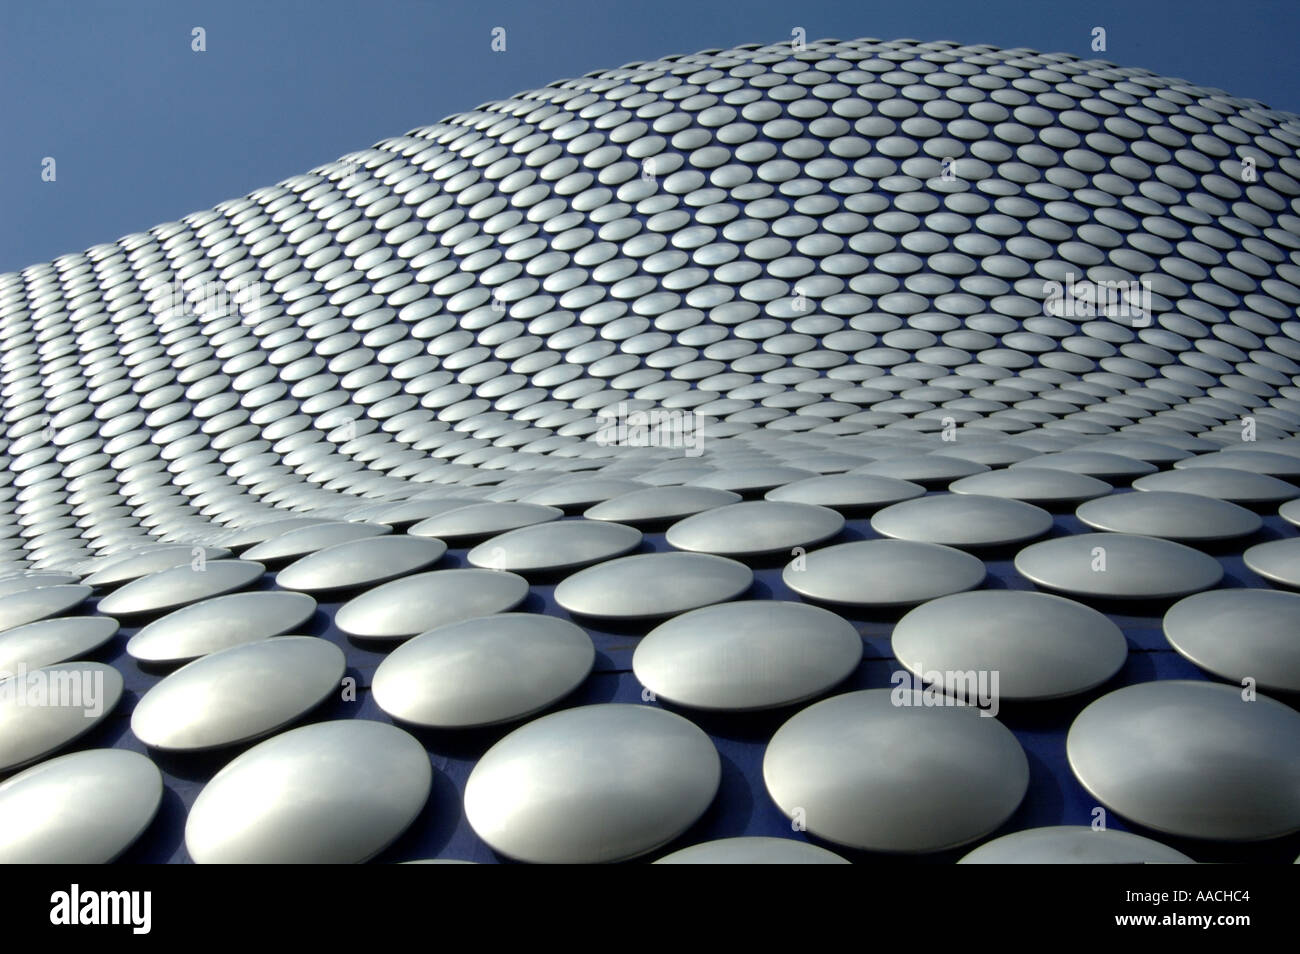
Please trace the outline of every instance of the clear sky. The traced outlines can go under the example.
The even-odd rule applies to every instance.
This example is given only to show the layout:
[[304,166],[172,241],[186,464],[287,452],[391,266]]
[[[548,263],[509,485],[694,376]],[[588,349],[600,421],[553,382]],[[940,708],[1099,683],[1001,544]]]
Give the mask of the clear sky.
[[[957,0],[527,0],[350,0],[80,0],[3,0],[0,11],[0,273],[72,252],[208,207],[462,110],[567,77],[669,54],[789,39],[794,26],[806,30],[807,39],[868,37],[959,41],[1101,57],[1257,99],[1273,107],[1300,112],[1300,81],[1294,52],[1300,37],[1300,0]],[[1107,53],[1094,55],[1089,46],[1095,25],[1107,29]],[[491,51],[491,30],[506,28],[506,52]],[[191,51],[192,28],[206,30],[206,52]],[[41,181],[43,158],[54,157],[56,181]]]

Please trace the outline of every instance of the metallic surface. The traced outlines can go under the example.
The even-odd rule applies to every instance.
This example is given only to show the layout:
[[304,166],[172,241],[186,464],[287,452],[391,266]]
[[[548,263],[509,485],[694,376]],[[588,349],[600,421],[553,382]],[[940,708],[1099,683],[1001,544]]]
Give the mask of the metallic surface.
[[150,759],[133,752],[111,749],[92,749],[50,759],[0,783],[0,864],[102,864],[112,861],[140,836],[157,812],[163,793],[162,775]]
[[676,704],[703,709],[748,710],[774,707],[800,702],[824,692],[847,677],[857,667],[862,655],[862,640],[851,624],[825,609],[798,603],[763,601],[723,603],[684,613],[656,627],[639,643],[633,656],[633,668],[638,680],[657,696]]
[[98,606],[100,612],[116,616],[135,616],[164,612],[244,588],[260,578],[265,568],[257,562],[240,560],[219,560],[199,565],[189,564],[158,571],[130,582],[101,599]]
[[1165,599],[1193,593],[1214,586],[1224,575],[1218,562],[1201,552],[1181,544],[1153,537],[1116,533],[1087,533],[1036,543],[1020,551],[1015,558],[1015,568],[1024,577],[1039,586],[1073,595],[1119,599]]
[[197,863],[354,863],[368,860],[401,834],[423,808],[431,786],[432,769],[425,751],[413,737],[389,725],[355,719],[314,724],[285,732],[256,745],[226,765],[205,787],[188,815],[185,833],[187,849]]
[[832,852],[817,846],[787,838],[753,837],[736,837],[698,844],[676,851],[658,860],[655,864],[849,864],[846,860]]
[[1154,831],[1196,838],[1224,840],[1253,840],[1283,837],[1300,829],[1300,713],[1266,696],[1246,699],[1236,686],[1172,680],[1130,686],[1110,692],[1083,710],[1070,727],[1066,748],[1071,768],[1087,790],[1113,811]]
[[306,594],[278,592],[250,592],[222,596],[192,604],[172,612],[140,628],[127,644],[127,652],[138,661],[157,664],[183,662],[235,646],[283,634],[304,624],[317,609],[317,602]]
[[481,757],[465,787],[465,813],[474,830],[496,851],[517,861],[586,863],[622,860],[642,855],[670,841],[696,821],[713,800],[721,777],[718,753],[707,736],[686,719],[663,710],[635,705],[606,704],[572,709],[542,717],[510,733]]
[[634,620],[658,618],[738,597],[750,588],[754,575],[748,567],[734,560],[707,554],[665,552],[618,558],[580,571],[565,579],[555,588],[554,597],[558,605],[573,614],[610,619]]
[[0,673],[14,673],[21,665],[30,670],[81,657],[96,650],[114,637],[118,630],[117,621],[103,616],[63,617],[29,623],[0,634]]
[[536,524],[512,530],[493,537],[468,551],[467,561],[477,567],[521,573],[532,572],[550,572],[574,569],[622,555],[637,547],[643,537],[639,530],[619,524],[594,521],[572,520],[553,524]]
[[284,589],[311,592],[339,590],[382,583],[426,568],[439,560],[447,550],[443,541],[400,535],[372,537],[334,544],[300,558],[279,571],[276,576],[276,584]]
[[797,557],[782,572],[783,581],[796,593],[812,600],[833,604],[879,607],[909,606],[941,596],[974,588],[984,580],[986,570],[981,560],[957,550],[935,544],[888,540],[873,540],[835,545]]
[[988,841],[959,860],[959,864],[1170,864],[1193,863],[1189,857],[1154,840],[1126,832],[1106,829],[1096,830],[1089,826],[1054,826],[1020,831]]
[[578,626],[555,618],[523,613],[503,613],[443,625],[403,644],[386,657],[375,673],[372,687],[376,704],[395,718],[415,725],[448,729],[490,725],[522,718],[549,707],[581,684],[591,671],[595,655],[591,640]]
[[844,525],[844,518],[832,509],[807,504],[767,501],[755,501],[728,505],[687,517],[673,524],[666,533],[666,541],[676,549],[734,557],[756,556],[787,551],[820,543],[836,535]]
[[284,636],[241,645],[199,658],[166,677],[139,700],[131,715],[131,730],[145,745],[162,750],[198,750],[231,745],[265,735],[301,716],[338,688],[346,666],[343,653],[331,643],[311,637]]
[[19,626],[62,614],[82,603],[91,593],[90,587],[78,584],[63,584],[20,591],[0,597],[0,632],[12,630]]
[[1076,514],[1086,525],[1098,530],[1154,536],[1179,541],[1223,540],[1250,535],[1260,528],[1262,521],[1258,515],[1243,507],[1226,501],[1189,494],[1152,491],[1141,494],[1117,494],[1087,502],[1077,507]]
[[528,593],[528,585],[524,579],[511,573],[476,569],[461,569],[416,574],[374,588],[348,601],[337,611],[336,624],[344,633],[359,639],[394,640],[406,639],[439,626],[483,615],[507,611],[518,605]]
[[1010,700],[1043,700],[1063,697],[1091,689],[1112,677],[1127,660],[1128,648],[1121,630],[1101,613],[1073,601],[1052,595],[1019,591],[976,591],[941,597],[911,610],[895,625],[891,642],[899,661],[915,676],[928,682],[928,673],[940,674],[939,684],[946,693],[959,695],[966,690],[968,673],[997,673],[999,698]]
[[[673,56],[589,73],[446,117],[204,210],[0,278],[0,663],[14,667],[96,660],[121,676],[124,707],[181,686],[178,705],[220,737],[270,730],[255,764],[214,788],[219,756],[156,756],[169,819],[190,813],[194,853],[165,824],[149,828],[132,858],[370,858],[419,810],[421,762],[440,768],[433,817],[379,859],[621,858],[739,837],[808,842],[766,793],[761,764],[782,713],[703,711],[839,691],[791,720],[788,732],[898,676],[997,671],[1009,727],[1034,766],[1035,784],[1007,828],[1085,826],[1100,798],[1150,821],[1225,841],[1178,847],[1200,861],[1294,860],[1300,835],[1284,835],[1288,721],[1262,696],[1248,715],[1162,686],[1296,689],[1289,592],[1300,585],[1300,217],[1300,117],[1230,93],[1095,58],[945,42],[813,39]],[[995,720],[945,707],[903,707],[868,721],[945,761],[858,776],[853,745],[817,769],[838,788],[796,788],[812,835],[833,828],[849,861],[880,861],[850,844],[929,852],[993,832],[1019,770]],[[459,805],[499,732],[449,728],[325,743],[337,776],[292,741],[322,726],[286,731],[339,663],[348,667],[314,717],[342,721],[528,719],[513,736],[576,718],[547,744],[589,737],[603,762],[565,776],[568,810],[516,782],[560,770],[527,761],[495,807],[477,782],[468,822]],[[283,652],[307,639],[328,664],[309,692],[234,694],[219,708],[194,674]],[[421,667],[429,630],[484,634],[470,619],[517,610],[527,631],[471,640],[441,693],[412,680],[394,698],[388,678]],[[1103,682],[1133,704],[1083,734],[1095,757],[1079,783],[1066,760],[1068,725]],[[83,736],[66,725],[31,750],[141,745],[118,715]],[[650,760],[625,772],[610,727],[584,722],[590,707],[634,718]],[[968,799],[946,746],[966,725],[983,760]],[[864,792],[892,811],[915,783],[917,814],[877,831],[891,815],[836,816]],[[1183,812],[1188,792],[1216,806],[1239,786],[1256,822]],[[1144,787],[1123,776],[1153,724],[1164,734]],[[834,747],[832,718],[796,748]],[[746,625],[695,632],[692,621],[734,617]],[[525,819],[523,847],[494,825]],[[725,766],[713,811],[707,764]],[[1031,592],[1035,585],[1089,603],[1088,609]],[[663,647],[667,671],[635,677]],[[164,668],[221,652],[180,677]],[[864,658],[849,668],[849,628]],[[299,795],[315,784],[319,814]]]
[[1173,605],[1164,616],[1163,627],[1166,638],[1179,653],[1203,669],[1239,685],[1248,679],[1266,689],[1290,693],[1300,692],[1300,594],[1258,589],[1217,590],[1188,597]]
[[51,755],[94,728],[108,716],[122,697],[124,682],[117,669],[99,663],[67,662],[32,670],[18,670],[0,681],[0,772],[7,772]]
[[1027,541],[1046,534],[1052,525],[1052,517],[1046,510],[1018,500],[968,494],[947,494],[926,497],[894,504],[877,512],[871,519],[871,527],[881,535],[897,539],[967,548],[1002,546]]
[[814,704],[795,715],[774,734],[764,757],[763,772],[769,794],[784,813],[806,824],[808,832],[840,845],[883,852],[917,853],[938,851],[968,843],[997,828],[1017,808],[1028,786],[1029,770],[1025,754],[1010,731],[972,705],[924,705],[922,692],[900,688],[851,692]]

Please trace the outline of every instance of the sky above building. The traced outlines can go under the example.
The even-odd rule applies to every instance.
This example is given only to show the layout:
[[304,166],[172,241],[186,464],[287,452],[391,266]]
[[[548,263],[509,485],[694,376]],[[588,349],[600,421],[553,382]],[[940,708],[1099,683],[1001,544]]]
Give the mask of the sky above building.
[[[0,137],[0,273],[83,249],[216,204],[457,112],[564,78],[672,54],[788,40],[797,27],[808,37],[943,40],[1069,53],[1148,69],[1300,113],[1300,77],[1294,68],[1293,46],[1300,33],[1300,5],[1292,0],[1147,0],[1098,0],[1074,4],[1013,0],[880,2],[876,0],[664,0],[629,2],[598,0],[431,2],[427,0],[292,0],[178,2],[174,0],[15,0],[0,7],[0,84],[4,117]],[[1092,52],[1094,27],[1106,29],[1106,52]],[[493,30],[504,28],[505,50],[493,51]]]

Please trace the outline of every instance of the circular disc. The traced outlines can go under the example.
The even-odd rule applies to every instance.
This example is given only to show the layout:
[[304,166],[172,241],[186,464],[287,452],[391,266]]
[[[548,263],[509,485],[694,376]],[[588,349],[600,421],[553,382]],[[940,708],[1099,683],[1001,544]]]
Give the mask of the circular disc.
[[1300,477],[1300,459],[1290,454],[1240,448],[1230,452],[1220,451],[1183,459],[1174,463],[1174,469],[1222,468],[1243,470],[1256,474],[1265,474],[1286,478]]
[[911,853],[934,852],[966,844],[997,828],[1015,811],[1027,789],[1029,775],[1027,757],[1010,731],[975,707],[955,704],[926,705],[924,692],[897,688],[851,692],[814,704],[792,717],[772,736],[763,761],[763,776],[772,799],[785,814],[806,824],[808,832],[835,843],[866,850]]
[[270,563],[291,560],[345,542],[385,535],[391,532],[390,526],[376,524],[339,522],[317,524],[297,528],[255,545],[241,554],[245,559]]
[[205,560],[223,559],[232,555],[230,550],[219,548],[192,547],[188,545],[167,545],[158,547],[150,547],[122,558],[111,557],[100,569],[83,578],[82,582],[93,587],[104,587],[118,585],[164,569],[191,564],[201,553]]
[[[151,747],[164,750],[195,750],[220,747],[257,738],[289,723],[317,705],[339,685],[346,667],[342,651],[332,643],[314,637],[287,636],[248,643],[205,656],[175,671],[145,693],[131,715],[131,729],[137,737]],[[244,700],[241,705],[230,705],[231,698]]]
[[165,611],[240,589],[260,579],[265,569],[261,563],[241,560],[218,560],[195,566],[187,564],[156,572],[128,583],[103,598],[97,608],[99,612],[113,616],[132,616]]
[[[0,632],[10,630],[22,625],[62,614],[82,603],[92,592],[91,587],[79,584],[60,584],[16,592],[0,597]],[[101,612],[110,612],[101,608]]]
[[948,489],[952,492],[962,494],[975,494],[1014,499],[1044,506],[1071,504],[1106,495],[1112,490],[1112,486],[1099,478],[1065,470],[1045,468],[1018,467],[996,470],[964,477],[949,484]]
[[372,685],[375,702],[394,718],[417,725],[440,728],[460,728],[491,725],[523,718],[549,706],[580,686],[590,672],[596,655],[590,637],[576,625],[558,618],[524,613],[507,613],[473,619],[438,627],[401,645],[379,664]]
[[611,497],[632,491],[642,489],[643,485],[633,481],[607,477],[595,477],[590,479],[566,481],[542,489],[531,494],[527,502],[569,509],[583,509]]
[[659,859],[655,864],[850,864],[847,860],[821,847],[789,838],[759,837],[732,837],[698,844],[673,852]]
[[412,527],[409,532],[414,535],[454,541],[492,535],[527,526],[558,520],[563,514],[562,509],[537,504],[510,502],[480,502],[454,509],[423,520]]
[[0,785],[0,864],[103,864],[113,861],[135,841],[150,824],[160,804],[163,789],[161,773],[151,761],[138,753],[115,749],[91,749],[51,759],[28,769]]
[[528,592],[528,584],[523,578],[508,572],[473,569],[449,569],[416,574],[384,584],[355,597],[340,607],[335,617],[335,624],[345,633],[358,639],[406,639],[442,625],[510,610],[524,600]]
[[752,710],[786,705],[812,698],[842,681],[857,667],[862,655],[862,640],[853,626],[832,612],[807,604],[776,601],[727,602],[686,612],[656,627],[638,644],[633,657],[633,671],[640,682],[654,694],[676,704],[704,709],[727,710]]
[[1114,533],[1089,533],[1057,538],[1030,545],[1019,552],[1014,561],[1015,568],[1021,575],[1040,586],[1070,594],[1111,599],[1162,599],[1176,597],[1213,587],[1222,577],[1224,571],[1216,559],[1184,545],[1153,537]]
[[95,727],[106,718],[121,698],[124,684],[121,674],[113,667],[91,662],[69,662],[27,671],[21,669],[0,681],[0,772],[5,772],[48,756]]
[[964,459],[937,454],[903,455],[877,460],[853,469],[852,473],[889,477],[931,486],[945,485],[957,479],[989,470],[985,465]]
[[753,572],[743,564],[727,558],[704,554],[668,552],[636,555],[610,560],[578,572],[562,581],[555,589],[555,600],[565,610],[579,615],[615,619],[637,619],[658,618],[735,598],[748,590],[753,582]]
[[1007,700],[1046,700],[1071,695],[1102,684],[1117,672],[1127,658],[1128,647],[1121,630],[1102,613],[1062,597],[1016,590],[983,590],[944,596],[909,611],[895,626],[890,641],[899,662],[925,683],[936,682],[948,693],[974,703],[967,692],[972,677],[984,672],[999,680],[994,695]]
[[371,521],[396,528],[411,525],[450,510],[479,502],[471,497],[457,498],[417,498],[419,497],[377,507],[368,517]]
[[1133,685],[1108,693],[1085,708],[1074,721],[1067,736],[1067,754],[1072,771],[1088,792],[1118,814],[1155,831],[1204,839],[1247,841],[1283,837],[1300,829],[1300,714],[1262,694],[1246,702],[1241,688],[1206,682],[1166,680]]
[[1142,491],[1166,491],[1202,495],[1241,504],[1259,504],[1276,503],[1300,496],[1300,488],[1276,477],[1265,474],[1220,467],[1200,467],[1187,469],[1162,471],[1133,480],[1132,488]]
[[687,517],[673,524],[666,533],[667,544],[680,550],[736,557],[752,556],[787,551],[796,547],[813,545],[835,536],[844,526],[844,518],[832,509],[805,504],[765,501],[738,503],[716,508]]
[[273,539],[295,529],[313,526],[332,522],[319,518],[296,516],[254,522],[237,528],[219,536],[213,541],[233,550],[241,550],[256,544]]
[[1179,653],[1203,669],[1240,685],[1245,678],[1253,679],[1260,687],[1288,692],[1300,692],[1300,594],[1253,588],[1215,590],[1190,596],[1173,605],[1165,615],[1163,625],[1166,638]]
[[44,587],[63,584],[75,584],[80,582],[79,577],[70,573],[47,572],[39,572],[10,577],[0,580],[0,596],[7,596],[12,594]]
[[1287,538],[1254,545],[1244,551],[1243,560],[1248,568],[1263,578],[1280,585],[1291,587],[1300,587],[1300,538]]
[[432,769],[428,754],[412,736],[392,726],[359,718],[314,724],[284,732],[254,746],[226,765],[201,791],[188,815],[184,843],[196,863],[358,863],[373,857],[395,840],[423,809],[431,787]]
[[807,478],[772,489],[765,494],[765,500],[795,502],[832,508],[841,511],[851,511],[872,509],[925,495],[925,488],[919,484],[894,478],[859,474],[834,474]]
[[981,560],[960,550],[933,544],[891,540],[868,540],[841,544],[814,551],[791,562],[782,572],[782,581],[800,596],[823,602],[842,605],[885,607],[908,606],[941,596],[975,588],[985,579],[985,567]]
[[1016,832],[991,840],[960,859],[958,864],[1171,864],[1194,863],[1191,858],[1154,840],[1130,833],[1109,829],[1094,830],[1089,826],[1064,825],[1030,829]]
[[940,494],[897,503],[878,511],[871,519],[871,527],[879,533],[891,538],[961,547],[981,547],[998,546],[1034,539],[1048,532],[1052,525],[1052,515],[1045,510],[1019,500],[971,494]]
[[517,860],[544,863],[592,863],[623,860],[645,854],[673,840],[697,820],[711,804],[720,782],[720,758],[710,739],[691,722],[664,710],[639,705],[603,704],[566,710],[537,719],[506,735],[482,756],[466,783],[464,801],[466,817],[477,834],[495,850]]
[[284,589],[313,592],[352,588],[384,582],[430,566],[442,557],[448,547],[440,540],[397,534],[390,536],[376,536],[335,544],[302,557],[280,571],[276,577],[276,584]]
[[316,611],[316,600],[304,594],[274,591],[230,594],[199,602],[174,611],[142,627],[127,643],[127,653],[141,662],[157,664],[183,662],[238,645],[249,643],[286,633],[306,622]]
[[566,570],[591,564],[627,553],[641,544],[641,531],[618,524],[576,519],[523,527],[498,535],[472,548],[467,555],[468,562],[477,567],[518,572]]
[[1238,505],[1212,497],[1162,491],[1150,491],[1143,493],[1120,493],[1083,503],[1076,509],[1076,516],[1084,523],[1097,530],[1136,534],[1183,541],[1223,540],[1249,535],[1259,529],[1263,521],[1257,514]]
[[1110,481],[1155,473],[1157,469],[1152,463],[1121,455],[1089,450],[1075,450],[1049,453],[1012,463],[1008,468],[1014,470],[1027,468],[1038,469],[1057,469]]
[[20,665],[30,670],[77,658],[94,651],[109,641],[117,632],[119,627],[115,620],[101,616],[63,617],[29,623],[0,634],[0,673],[14,673]]
[[630,492],[596,504],[583,514],[586,519],[612,521],[632,525],[670,521],[738,502],[742,499],[740,495],[729,491],[703,487],[671,486],[649,488]]
[[813,476],[812,472],[794,467],[778,465],[761,465],[749,467],[723,468],[692,479],[691,484],[695,486],[726,490],[741,494],[763,492],[778,486]]

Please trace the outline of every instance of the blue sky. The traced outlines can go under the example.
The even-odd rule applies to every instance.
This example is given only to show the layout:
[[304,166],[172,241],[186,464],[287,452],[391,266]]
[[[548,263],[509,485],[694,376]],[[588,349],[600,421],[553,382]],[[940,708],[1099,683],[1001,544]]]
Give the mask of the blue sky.
[[[1300,112],[1300,87],[1293,47],[1300,35],[1300,4],[1292,0],[1093,0],[1085,4],[1026,0],[655,0],[562,0],[429,2],[425,0],[285,0],[194,2],[171,0],[8,0],[0,10],[0,103],[0,273],[151,227],[263,186],[444,116],[562,78],[669,54],[790,38],[792,27],[804,27],[808,37],[950,40],[1102,56]],[[1099,24],[1108,30],[1108,52],[1091,54],[1090,30]],[[491,52],[491,29],[506,27],[507,51]],[[207,52],[191,51],[191,29],[205,28]],[[55,158],[57,181],[41,181],[42,159]]]

